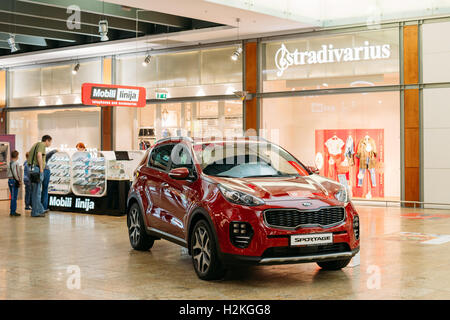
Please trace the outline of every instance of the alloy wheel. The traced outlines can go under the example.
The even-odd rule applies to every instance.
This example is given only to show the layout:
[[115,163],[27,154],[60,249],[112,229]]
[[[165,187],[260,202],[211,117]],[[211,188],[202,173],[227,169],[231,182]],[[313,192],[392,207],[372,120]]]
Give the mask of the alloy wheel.
[[211,261],[211,256],[210,241],[208,233],[206,229],[202,225],[196,229],[194,235],[195,241],[192,249],[193,253],[193,257],[195,264],[197,270],[202,273],[206,273],[210,267]]
[[133,244],[134,245],[135,245],[139,242],[140,234],[139,212],[136,208],[133,208],[130,212],[130,227],[129,225],[130,238]]

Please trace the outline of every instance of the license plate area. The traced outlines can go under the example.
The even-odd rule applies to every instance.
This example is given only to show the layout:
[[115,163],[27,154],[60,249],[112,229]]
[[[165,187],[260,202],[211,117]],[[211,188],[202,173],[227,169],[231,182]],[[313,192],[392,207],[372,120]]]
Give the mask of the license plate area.
[[328,244],[332,244],[333,242],[333,233],[323,233],[319,234],[311,234],[291,235],[290,238],[290,246],[312,246]]

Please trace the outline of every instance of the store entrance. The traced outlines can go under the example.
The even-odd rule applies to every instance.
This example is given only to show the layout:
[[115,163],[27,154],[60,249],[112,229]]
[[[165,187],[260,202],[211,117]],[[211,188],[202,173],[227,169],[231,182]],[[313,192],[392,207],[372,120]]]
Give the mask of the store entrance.
[[156,140],[167,137],[181,136],[194,137],[224,136],[231,137],[241,136],[243,131],[242,101],[238,100],[212,100],[210,101],[200,101],[171,103],[149,104],[145,108],[139,109],[137,117],[138,125],[136,132],[134,144],[135,148],[143,150],[154,143]]

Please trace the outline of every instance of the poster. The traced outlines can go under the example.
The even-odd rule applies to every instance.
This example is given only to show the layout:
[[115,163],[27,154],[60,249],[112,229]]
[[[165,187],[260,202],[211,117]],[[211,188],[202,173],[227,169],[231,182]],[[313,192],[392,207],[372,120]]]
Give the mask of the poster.
[[321,175],[342,183],[346,181],[352,197],[370,199],[384,198],[384,129],[338,129],[332,130],[315,130],[315,163]]

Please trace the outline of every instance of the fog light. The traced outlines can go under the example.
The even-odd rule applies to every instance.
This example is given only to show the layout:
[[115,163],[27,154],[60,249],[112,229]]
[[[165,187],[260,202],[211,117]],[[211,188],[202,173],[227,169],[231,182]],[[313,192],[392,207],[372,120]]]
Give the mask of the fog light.
[[249,245],[253,235],[253,230],[251,226],[248,222],[232,222],[231,226],[230,231],[232,230],[232,232],[230,232],[230,237],[231,243],[235,246],[239,248],[247,248]]

